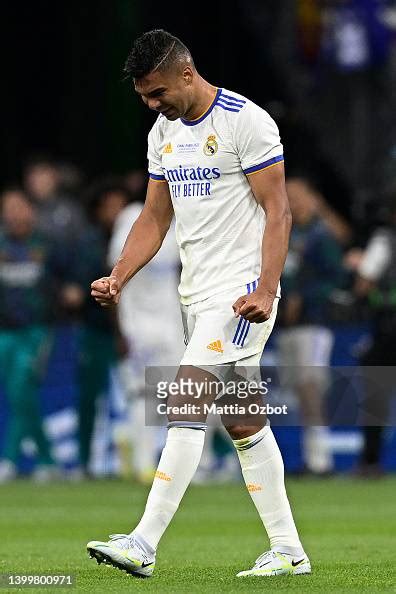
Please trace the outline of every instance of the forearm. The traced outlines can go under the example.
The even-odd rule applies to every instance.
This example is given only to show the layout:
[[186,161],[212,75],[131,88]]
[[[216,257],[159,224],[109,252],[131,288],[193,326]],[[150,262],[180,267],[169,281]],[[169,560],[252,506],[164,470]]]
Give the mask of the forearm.
[[118,281],[121,288],[143,267],[153,258],[160,248],[164,238],[169,228],[168,222],[160,223],[148,213],[143,210],[141,214],[132,226],[120,256],[117,261],[111,273]]
[[262,263],[260,279],[258,287],[258,291],[267,293],[275,296],[286,259],[288,248],[289,238],[291,227],[291,216],[289,211],[286,209],[278,213],[267,213],[266,227],[263,235],[262,248]]

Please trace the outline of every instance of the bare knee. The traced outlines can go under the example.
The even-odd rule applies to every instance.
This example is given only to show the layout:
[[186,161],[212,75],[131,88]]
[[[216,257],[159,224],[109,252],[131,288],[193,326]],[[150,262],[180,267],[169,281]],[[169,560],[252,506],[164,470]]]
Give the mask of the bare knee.
[[251,436],[258,432],[262,429],[264,425],[240,425],[236,424],[234,425],[225,426],[225,427],[230,436],[234,440],[243,439]]

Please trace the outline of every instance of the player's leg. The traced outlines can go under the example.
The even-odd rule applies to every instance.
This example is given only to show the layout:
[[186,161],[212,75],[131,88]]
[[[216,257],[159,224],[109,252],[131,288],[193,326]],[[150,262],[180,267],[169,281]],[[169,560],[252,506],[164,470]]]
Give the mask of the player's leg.
[[14,341],[14,332],[7,330],[0,330],[0,381],[8,404],[9,412],[5,427],[5,436],[3,440],[3,446],[0,459],[0,483],[6,482],[14,479],[17,475],[17,461],[19,453],[19,447],[23,430],[19,421],[15,416],[12,409],[9,392],[9,382],[14,373],[14,356],[15,350]]
[[324,474],[332,471],[333,463],[330,447],[330,438],[323,406],[323,398],[329,378],[328,370],[333,342],[332,332],[325,328],[318,328],[307,326],[299,326],[291,328],[283,329],[278,333],[277,342],[279,361],[279,371],[283,389],[292,389],[298,399],[300,413],[302,420],[302,456],[305,469],[313,474]]
[[11,348],[12,352],[12,367],[9,371],[6,385],[10,408],[10,422],[8,426],[6,441],[5,456],[14,461],[18,457],[21,440],[28,436],[34,439],[38,452],[37,460],[38,464],[36,478],[43,480],[52,477],[53,465],[53,460],[50,453],[49,443],[43,429],[42,418],[40,410],[39,394],[40,378],[48,360],[49,334],[47,329],[39,327],[32,327],[22,330],[14,331],[14,335]]
[[[88,552],[100,562],[104,561],[133,574],[144,576],[150,576],[154,570],[156,548],[178,507],[184,494],[194,475],[200,460],[204,443],[207,416],[204,410],[204,404],[211,404],[218,393],[212,389],[209,393],[202,393],[200,397],[201,411],[189,414],[176,412],[168,415],[169,422],[167,439],[159,463],[143,516],[134,530],[128,535],[116,535],[107,542],[91,541],[87,546]],[[181,366],[175,381],[180,384],[189,380],[192,391],[199,385],[215,384],[218,379],[207,371],[191,366]],[[171,410],[195,401],[196,392],[183,393],[181,389],[178,394],[169,394],[167,405]]]
[[269,425],[253,427],[242,425],[227,427],[237,452],[246,485],[266,530],[270,541],[270,551],[260,556],[251,570],[240,572],[239,576],[250,575],[275,575],[285,573],[310,573],[310,564],[301,544],[292,514],[284,483],[284,471],[282,457],[273,434]]
[[[361,360],[361,368],[364,390],[363,399],[356,424],[362,427],[363,437],[363,446],[357,470],[358,475],[366,478],[377,478],[383,475],[384,471],[381,465],[381,460],[384,441],[385,428],[389,423],[392,394],[394,393],[396,356],[396,339],[391,329],[386,332],[381,331],[376,333],[371,347]],[[388,330],[390,326],[388,319],[385,323]]]
[[[251,570],[239,572],[240,577],[253,575],[264,576],[286,574],[311,573],[310,562],[302,547],[292,514],[284,483],[284,468],[281,453],[265,416],[261,414],[235,422],[223,417],[223,421],[236,449],[246,485],[266,530],[270,541],[270,550],[259,556]],[[261,352],[236,362],[235,371],[245,367],[244,377],[260,379]],[[268,320],[268,332],[263,327],[264,344],[272,328],[276,314],[276,307],[271,320]]]
[[330,446],[330,434],[323,404],[323,400],[329,381],[329,368],[332,349],[334,341],[333,333],[327,328],[318,326],[307,326],[299,329],[299,339],[294,346],[298,353],[299,367],[296,374],[296,389],[300,404],[303,421],[303,437],[302,446],[304,463],[308,471],[314,474],[322,475],[331,472],[333,468],[333,461]]
[[96,329],[87,325],[82,329],[79,339],[78,367],[77,371],[78,379],[78,409],[79,429],[78,434],[80,463],[84,472],[89,472],[89,466],[92,438],[94,429],[96,406],[98,397],[108,389],[110,376],[110,367],[115,358],[115,350],[112,338],[107,332]]
[[[204,441],[206,426],[206,414],[203,409],[203,403],[210,404],[216,396],[215,392],[211,394],[204,394],[199,399],[202,411],[190,414],[174,412],[168,415],[168,434],[165,446],[159,462],[152,489],[149,495],[144,515],[134,531],[140,535],[155,549],[161,537],[177,509],[183,495],[195,473],[201,457]],[[182,366],[177,374],[176,384],[187,380],[192,380],[191,386],[194,391],[194,385],[204,385],[208,382],[216,382],[216,378],[206,371],[190,366]],[[177,410],[185,404],[197,402],[196,393],[192,394],[168,394],[167,406],[171,409]]]
[[30,401],[29,418],[29,432],[35,443],[37,448],[37,464],[32,477],[37,481],[44,482],[59,478],[59,469],[56,468],[53,458],[50,452],[50,444],[43,427],[43,421],[41,410],[39,393],[41,384],[48,365],[49,356],[53,341],[53,334],[47,327],[34,327],[29,330],[28,337],[23,340],[29,351],[27,357],[31,364],[30,368],[25,377],[26,387],[22,389],[30,395],[25,397]]

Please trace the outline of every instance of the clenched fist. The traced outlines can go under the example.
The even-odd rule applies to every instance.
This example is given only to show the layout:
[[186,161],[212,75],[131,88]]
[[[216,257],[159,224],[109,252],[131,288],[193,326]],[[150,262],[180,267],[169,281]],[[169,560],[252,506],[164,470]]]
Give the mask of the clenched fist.
[[268,320],[271,314],[275,295],[271,293],[267,292],[262,293],[257,290],[255,292],[239,297],[236,302],[232,306],[234,311],[235,317],[239,317],[240,315],[245,319],[252,323],[262,323]]
[[108,277],[103,277],[99,279],[94,281],[91,285],[91,294],[94,298],[101,306],[106,307],[117,305],[119,301],[121,293],[121,289],[118,281],[114,276],[110,276]]

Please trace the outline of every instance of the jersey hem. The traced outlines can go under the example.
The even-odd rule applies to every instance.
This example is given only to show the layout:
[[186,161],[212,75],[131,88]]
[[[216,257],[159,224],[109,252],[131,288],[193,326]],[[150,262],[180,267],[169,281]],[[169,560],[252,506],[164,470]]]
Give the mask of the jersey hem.
[[215,367],[219,365],[223,365],[228,363],[232,363],[259,353],[263,353],[264,347],[260,346],[254,348],[246,349],[242,348],[238,351],[236,351],[233,355],[229,355],[222,357],[216,357],[216,363],[212,364],[206,360],[199,361],[196,357],[183,357],[179,365],[204,366],[211,366]]

